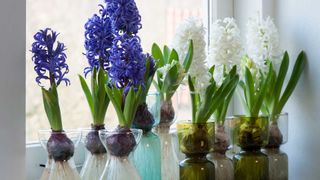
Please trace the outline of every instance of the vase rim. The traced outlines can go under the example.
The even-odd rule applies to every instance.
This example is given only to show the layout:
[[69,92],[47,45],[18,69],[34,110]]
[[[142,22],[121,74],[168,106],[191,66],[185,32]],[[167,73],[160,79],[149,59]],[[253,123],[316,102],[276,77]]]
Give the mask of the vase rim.
[[122,132],[117,130],[116,128],[112,129],[108,128],[109,129],[103,129],[99,130],[99,134],[101,131],[102,133],[111,134],[127,134],[136,133],[140,134],[141,133],[142,135],[143,131],[143,130],[136,128],[130,128],[130,131],[126,132]]
[[201,123],[197,122],[193,122],[190,120],[180,120],[176,122],[178,123],[176,124],[213,124],[216,122],[213,120],[209,120],[205,122],[199,122]]
[[76,133],[80,133],[81,131],[81,129],[64,129],[61,131],[55,131],[51,129],[40,129],[39,131],[38,129],[38,134],[65,134]]
[[242,114],[238,115],[234,115],[226,117],[226,121],[227,119],[242,118],[267,118],[269,117],[265,115],[253,116],[242,115],[244,114],[240,115]]

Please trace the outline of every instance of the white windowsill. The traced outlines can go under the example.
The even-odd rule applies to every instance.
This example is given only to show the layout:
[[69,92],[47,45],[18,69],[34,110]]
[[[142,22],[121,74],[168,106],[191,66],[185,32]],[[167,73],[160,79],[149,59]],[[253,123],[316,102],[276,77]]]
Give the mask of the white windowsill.
[[[46,165],[47,156],[47,152],[41,147],[40,143],[36,142],[34,142],[26,144],[26,172],[27,176],[26,179],[29,180],[38,180],[40,177],[42,173],[45,163]],[[85,159],[85,150],[84,146],[81,142],[76,149],[75,152],[74,156],[74,160],[79,172]]]

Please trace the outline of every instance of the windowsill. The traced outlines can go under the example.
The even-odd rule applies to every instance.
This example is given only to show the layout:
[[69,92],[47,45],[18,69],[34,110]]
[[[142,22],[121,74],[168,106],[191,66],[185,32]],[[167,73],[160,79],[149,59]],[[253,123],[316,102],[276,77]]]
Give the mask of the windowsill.
[[[26,144],[26,167],[27,177],[26,179],[30,180],[34,180],[39,179],[43,171],[44,165],[46,164],[47,158],[47,153],[41,146],[39,142],[31,142]],[[84,146],[81,142],[75,150],[74,159],[78,171],[80,171],[85,159],[85,150]]]

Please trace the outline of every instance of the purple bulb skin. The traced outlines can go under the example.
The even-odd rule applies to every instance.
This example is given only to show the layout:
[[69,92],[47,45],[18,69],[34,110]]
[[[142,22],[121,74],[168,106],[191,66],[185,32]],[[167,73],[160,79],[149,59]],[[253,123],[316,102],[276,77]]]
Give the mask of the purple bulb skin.
[[67,161],[73,156],[74,152],[74,145],[72,141],[67,137],[65,133],[61,132],[62,133],[57,132],[53,132],[50,137],[47,143],[47,149],[49,156],[50,157],[51,157],[56,161]]
[[160,123],[168,123],[168,124],[172,123],[173,120],[175,116],[175,112],[173,107],[172,104],[171,100],[169,101],[165,101],[161,102],[161,116]]
[[106,142],[107,148],[111,155],[113,155],[119,157],[124,157],[129,155],[130,153],[134,148],[136,144],[136,141],[134,136],[129,128],[123,127],[118,127],[116,130],[116,132],[110,135],[106,138]]
[[99,137],[99,135],[98,131],[102,129],[105,129],[104,125],[91,125],[91,129],[92,129],[87,135],[85,139],[85,146],[91,153],[92,154],[102,154],[106,153],[106,150],[101,141]]
[[147,132],[149,132],[152,128],[155,121],[153,116],[148,109],[148,107],[146,103],[142,103],[144,104],[139,105],[137,109],[133,123],[133,128],[135,128],[142,129],[144,133]]

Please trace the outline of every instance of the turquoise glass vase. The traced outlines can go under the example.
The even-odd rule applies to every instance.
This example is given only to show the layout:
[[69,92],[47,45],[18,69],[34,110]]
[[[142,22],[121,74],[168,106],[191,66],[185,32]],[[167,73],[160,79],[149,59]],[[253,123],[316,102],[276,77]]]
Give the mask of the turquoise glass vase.
[[145,103],[141,104],[138,108],[133,125],[134,128],[142,129],[143,133],[141,138],[140,143],[137,147],[131,158],[142,180],[161,180],[161,144],[159,136],[151,131],[153,127],[159,124],[160,120],[160,98],[159,93],[149,93],[146,98]]
[[144,134],[143,135],[137,148],[133,155],[133,161],[140,175],[142,180],[161,180],[161,151],[160,153],[161,148],[160,139],[157,135],[152,132],[148,132]]

